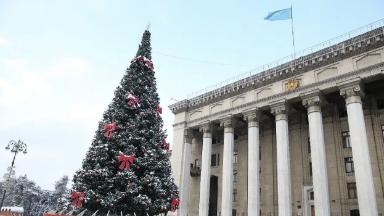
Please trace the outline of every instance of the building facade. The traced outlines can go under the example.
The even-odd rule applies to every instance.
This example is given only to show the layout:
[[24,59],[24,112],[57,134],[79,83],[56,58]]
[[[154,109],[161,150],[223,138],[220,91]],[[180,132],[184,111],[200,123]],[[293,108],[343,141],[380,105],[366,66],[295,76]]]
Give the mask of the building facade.
[[327,42],[323,44],[297,54],[289,60],[285,59],[278,61],[272,69],[258,71],[235,81],[220,85],[216,88],[169,106],[175,115],[172,153],[171,160],[175,182],[180,188],[181,207],[175,215],[188,216],[232,216],[286,216],[291,215],[314,216],[384,215],[384,33],[383,20],[370,25]]

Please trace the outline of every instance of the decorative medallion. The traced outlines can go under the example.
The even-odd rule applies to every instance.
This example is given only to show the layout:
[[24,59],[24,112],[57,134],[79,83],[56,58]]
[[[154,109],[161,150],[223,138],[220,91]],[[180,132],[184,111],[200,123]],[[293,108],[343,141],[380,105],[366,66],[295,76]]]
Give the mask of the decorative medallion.
[[287,81],[286,86],[288,90],[292,90],[297,88],[299,84],[298,80],[295,78],[288,80],[288,83]]

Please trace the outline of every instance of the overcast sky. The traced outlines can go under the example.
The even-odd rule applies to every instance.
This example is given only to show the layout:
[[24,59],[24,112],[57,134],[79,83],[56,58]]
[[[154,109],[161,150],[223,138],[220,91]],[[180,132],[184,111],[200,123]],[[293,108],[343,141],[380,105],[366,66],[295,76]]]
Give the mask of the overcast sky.
[[384,4],[383,0],[325,0],[321,1],[293,0],[289,2],[285,0],[262,1],[184,0],[53,0],[26,0],[10,1],[2,0],[0,4],[0,174],[2,175],[10,165],[13,155],[4,148],[10,140],[21,140],[28,144],[28,155],[19,154],[16,159],[16,175],[26,175],[44,189],[53,189],[53,183],[66,173],[70,176],[79,168],[92,139],[103,112],[112,99],[115,90],[136,52],[147,24],[151,21],[152,45],[153,51],[188,59],[246,66],[228,66],[201,63],[166,56],[154,53],[153,58],[165,124],[171,142],[173,117],[167,106],[174,102],[171,97],[182,100],[189,94],[262,65],[292,54],[291,20],[271,22],[262,20],[269,12],[293,6],[296,50],[300,50],[332,38],[383,18]]

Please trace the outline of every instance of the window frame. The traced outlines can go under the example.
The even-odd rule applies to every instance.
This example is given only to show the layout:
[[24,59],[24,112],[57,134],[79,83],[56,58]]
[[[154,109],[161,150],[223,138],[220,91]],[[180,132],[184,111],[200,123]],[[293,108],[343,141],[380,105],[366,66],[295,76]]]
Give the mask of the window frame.
[[233,164],[237,164],[238,162],[238,152],[239,151],[235,150],[233,152]]
[[[354,164],[354,162],[353,157],[346,157],[348,158],[344,158],[345,165],[345,169],[346,173],[355,173]],[[348,171],[348,169],[347,164],[352,164],[350,165],[351,171]]]
[[212,154],[211,157],[211,167],[212,167],[216,166],[217,162],[216,158],[216,154]]
[[348,197],[350,199],[357,199],[357,192],[356,183],[354,182],[350,182],[352,183],[347,183],[347,187]]
[[237,202],[237,189],[233,189],[232,198],[232,202]]
[[234,183],[238,181],[238,171],[237,170],[233,170],[233,181]]
[[352,148],[350,136],[350,132],[348,131],[343,131],[342,134],[342,138],[343,148],[346,149]]

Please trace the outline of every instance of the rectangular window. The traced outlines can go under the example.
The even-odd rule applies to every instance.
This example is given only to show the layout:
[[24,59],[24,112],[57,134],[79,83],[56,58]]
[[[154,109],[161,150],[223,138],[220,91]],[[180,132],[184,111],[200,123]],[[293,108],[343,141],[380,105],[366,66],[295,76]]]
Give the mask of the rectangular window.
[[197,159],[195,159],[195,165],[194,163],[196,169],[197,168],[199,167],[199,160]]
[[311,153],[311,145],[310,138],[308,138],[308,153]]
[[351,148],[352,146],[351,147],[350,135],[349,131],[345,131],[347,132],[342,132],[342,136],[343,148]]
[[214,155],[211,155],[211,166],[216,166],[216,154],[212,154]]
[[347,113],[348,115],[346,107],[343,107],[338,109],[339,113],[339,117],[342,118],[343,117],[347,117],[348,116]]
[[238,177],[237,173],[238,175],[237,170],[234,170],[233,173],[233,182],[237,182],[238,178],[236,177]]
[[219,166],[220,156],[220,154],[217,154],[217,166]]
[[260,198],[258,199],[262,200],[261,196],[262,194],[261,188],[259,188],[259,196]]
[[234,140],[237,140],[239,137],[237,134],[234,134]]
[[309,200],[314,200],[314,192],[312,191],[310,192],[309,193],[309,198],[308,196]]
[[356,183],[348,183],[347,185],[348,191],[348,195],[349,199],[356,199],[357,197],[357,192]]
[[232,216],[237,216],[237,212],[236,209],[232,209]]
[[347,158],[345,158],[345,163],[346,173],[354,173],[354,165],[353,158],[351,157]]
[[312,162],[309,162],[309,173],[312,178],[313,171],[312,173]]
[[350,210],[350,216],[360,216],[359,210]]
[[[259,160],[261,160],[261,146],[259,146]],[[383,133],[384,133],[384,132],[383,131]]]
[[261,182],[261,168],[259,168],[259,179]]
[[237,202],[237,189],[233,189],[233,198],[232,196],[233,200],[232,198],[233,202]]
[[236,164],[237,164],[238,160],[238,152],[236,149],[233,153],[233,163]]

